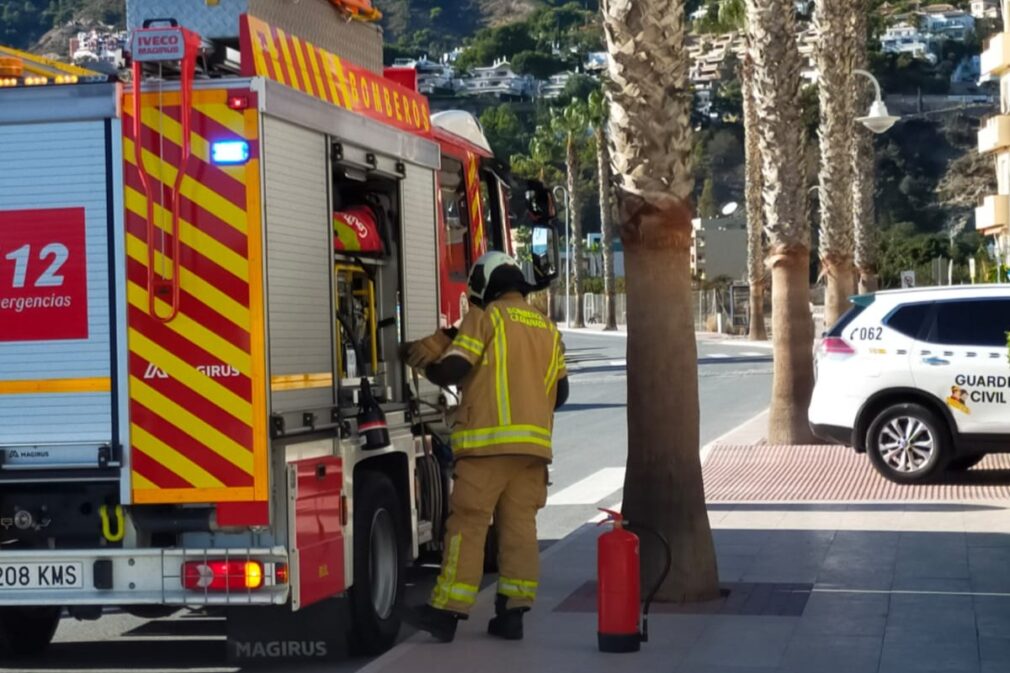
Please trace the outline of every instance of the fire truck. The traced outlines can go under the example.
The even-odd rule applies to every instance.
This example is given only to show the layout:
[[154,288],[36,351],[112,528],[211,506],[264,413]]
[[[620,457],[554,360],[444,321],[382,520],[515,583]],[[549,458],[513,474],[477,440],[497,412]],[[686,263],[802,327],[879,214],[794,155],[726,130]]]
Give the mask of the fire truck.
[[455,393],[428,385],[399,360],[398,345],[457,322],[466,309],[465,282],[471,264],[487,249],[511,250],[514,227],[532,227],[531,282],[543,288],[557,275],[557,238],[550,195],[538,182],[510,186],[473,115],[456,110],[431,115],[409,72],[383,70],[378,12],[362,0],[128,0],[132,66],[126,81],[8,49],[0,49],[0,658],[44,651],[63,616],[95,620],[109,607],[152,619],[186,608],[226,615],[231,658],[323,658],[384,651],[395,642],[406,569],[424,555],[438,557],[449,492],[448,412]]

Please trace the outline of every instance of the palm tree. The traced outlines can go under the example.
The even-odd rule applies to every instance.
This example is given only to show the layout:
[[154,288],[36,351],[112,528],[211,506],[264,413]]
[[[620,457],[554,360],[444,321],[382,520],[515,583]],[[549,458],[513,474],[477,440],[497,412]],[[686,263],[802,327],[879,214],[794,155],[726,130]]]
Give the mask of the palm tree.
[[818,33],[815,51],[819,74],[820,214],[820,242],[819,251],[823,274],[826,278],[825,307],[825,325],[832,326],[849,307],[848,297],[854,292],[854,251],[852,181],[852,120],[854,116],[852,71],[855,49],[852,43],[851,14],[855,12],[855,0],[815,0],[815,23]]
[[589,118],[594,130],[597,159],[601,229],[604,291],[605,301],[605,331],[617,331],[615,274],[614,263],[612,210],[610,200],[611,182],[609,149],[606,135],[607,105],[605,96],[598,90],[589,95],[588,104]]
[[[619,214],[619,231],[626,255],[628,348],[628,455],[623,507],[625,517],[664,534],[672,549],[672,569],[658,592],[659,600],[674,601],[710,600],[719,594],[715,553],[706,509],[699,453],[699,415],[697,357],[691,296],[690,252],[692,228],[691,113],[694,99],[689,85],[684,18],[685,0],[601,0],[609,59],[606,89],[611,114],[608,127]],[[643,584],[647,586],[661,573],[664,554],[650,535],[641,540]]]
[[[855,239],[855,262],[858,278],[858,289],[860,293],[874,292],[878,289],[877,270],[877,252],[878,244],[874,198],[875,186],[875,159],[873,133],[857,122],[853,122],[852,187],[852,214]],[[855,48],[854,67],[862,69],[868,68],[867,45],[869,4],[863,0],[849,16]],[[861,87],[856,98],[857,111],[867,110],[873,98],[871,89],[860,82]]]
[[764,218],[762,196],[762,186],[763,182],[759,141],[759,121],[755,107],[753,87],[753,66],[747,53],[742,61],[742,84],[745,137],[745,191],[748,246],[749,318],[749,339],[754,340],[767,340],[764,310],[765,284],[766,275],[764,241]]
[[810,230],[805,214],[804,155],[800,103],[801,60],[797,45],[793,0],[747,0],[747,51],[753,70],[751,85],[755,113],[760,122],[757,136],[763,176],[762,188],[765,229],[768,239],[768,260],[772,277],[772,332],[774,351],[773,385],[770,411],[769,440],[774,443],[801,443],[812,439],[807,420],[807,411],[813,387],[813,323],[810,310],[809,270]]
[[581,169],[579,150],[587,134],[589,121],[586,104],[578,100],[574,100],[559,112],[552,111],[551,129],[564,138],[566,178],[570,224],[570,231],[566,233],[571,239],[573,282],[575,294],[575,310],[573,326],[577,328],[585,327],[584,312],[584,281],[583,277],[584,249],[581,221],[581,201],[579,175]]

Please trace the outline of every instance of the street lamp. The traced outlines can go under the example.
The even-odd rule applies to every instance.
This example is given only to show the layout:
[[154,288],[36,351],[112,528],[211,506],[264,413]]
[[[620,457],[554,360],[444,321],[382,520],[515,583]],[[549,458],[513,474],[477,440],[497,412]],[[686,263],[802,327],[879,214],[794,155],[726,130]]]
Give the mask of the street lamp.
[[875,92],[875,98],[866,116],[859,117],[855,120],[861,123],[867,128],[876,134],[882,134],[891,128],[900,118],[890,115],[885,104],[882,99],[881,91],[878,80],[869,72],[861,69],[853,69],[853,74],[857,74],[869,78],[874,86]]
[[570,196],[567,189],[564,186],[558,185],[554,187],[553,191],[556,201],[559,197],[559,192],[564,196],[565,218],[566,257],[565,264],[565,320],[566,328],[570,328],[570,278],[571,256],[570,207]]

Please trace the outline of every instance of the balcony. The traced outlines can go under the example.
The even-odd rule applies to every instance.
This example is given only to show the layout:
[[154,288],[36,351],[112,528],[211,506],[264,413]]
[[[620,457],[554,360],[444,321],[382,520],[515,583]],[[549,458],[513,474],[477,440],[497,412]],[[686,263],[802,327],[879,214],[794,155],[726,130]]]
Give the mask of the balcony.
[[983,235],[997,234],[1005,231],[1010,223],[1010,195],[990,195],[985,197],[981,205],[975,209],[975,222],[976,230]]
[[978,152],[984,154],[1010,148],[1010,115],[996,115],[985,119],[978,132]]
[[995,35],[987,42],[981,56],[980,67],[982,77],[993,76],[998,76],[1010,69],[1010,40],[1004,32]]

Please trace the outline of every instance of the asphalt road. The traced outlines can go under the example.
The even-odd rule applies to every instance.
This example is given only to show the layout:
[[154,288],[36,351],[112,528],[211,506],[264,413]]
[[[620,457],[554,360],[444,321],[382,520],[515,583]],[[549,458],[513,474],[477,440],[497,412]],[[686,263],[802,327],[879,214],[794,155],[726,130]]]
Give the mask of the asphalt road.
[[[618,334],[565,334],[572,394],[567,405],[557,414],[555,436],[555,460],[552,466],[548,505],[540,515],[538,525],[542,546],[550,545],[597,515],[597,507],[615,506],[620,503],[626,450],[626,339]],[[104,672],[108,671],[194,673],[237,670],[225,664],[224,621],[196,613],[182,613],[169,620],[147,621],[119,613],[106,615],[96,622],[78,622],[65,617],[51,649],[43,659],[20,663],[15,669],[0,667],[0,671]],[[770,349],[741,341],[700,341],[698,366],[701,413],[701,445],[707,444],[765,409],[769,403],[771,380]],[[300,666],[296,670],[305,672],[352,673],[368,662],[358,659],[339,664]],[[412,601],[422,601],[435,574],[430,570],[415,575],[410,592]],[[279,672],[293,669],[289,664],[254,669]]]

